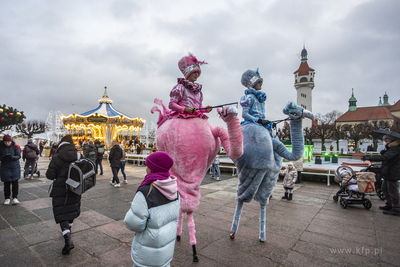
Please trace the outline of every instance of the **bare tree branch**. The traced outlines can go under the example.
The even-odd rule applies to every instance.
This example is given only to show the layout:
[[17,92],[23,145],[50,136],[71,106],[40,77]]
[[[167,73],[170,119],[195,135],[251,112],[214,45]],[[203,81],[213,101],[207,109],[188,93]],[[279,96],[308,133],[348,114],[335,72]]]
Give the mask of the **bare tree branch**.
[[22,133],[26,135],[27,135],[28,138],[32,138],[33,135],[36,134],[42,133],[46,131],[46,125],[44,121],[32,120],[30,121],[26,121],[16,126],[16,130],[18,133]]

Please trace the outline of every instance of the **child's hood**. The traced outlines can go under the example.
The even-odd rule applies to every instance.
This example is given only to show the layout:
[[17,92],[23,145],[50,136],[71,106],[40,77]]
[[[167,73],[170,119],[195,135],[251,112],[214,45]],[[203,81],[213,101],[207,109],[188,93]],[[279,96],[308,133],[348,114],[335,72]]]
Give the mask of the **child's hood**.
[[177,185],[177,179],[176,177],[171,175],[168,179],[162,180],[157,180],[153,182],[153,186],[157,188],[162,194],[170,200],[175,200],[177,197],[178,188]]

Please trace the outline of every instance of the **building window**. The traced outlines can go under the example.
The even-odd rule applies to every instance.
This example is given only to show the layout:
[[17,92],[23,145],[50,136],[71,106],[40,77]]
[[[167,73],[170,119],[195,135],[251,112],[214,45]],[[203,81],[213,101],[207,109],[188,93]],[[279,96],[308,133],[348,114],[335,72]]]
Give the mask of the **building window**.
[[301,97],[306,98],[306,94],[302,93],[301,92]]
[[306,77],[302,77],[300,80],[300,82],[307,82],[307,78]]
[[310,78],[311,83],[313,80],[313,78]]
[[305,109],[306,109],[306,106],[302,104],[301,103],[301,107]]

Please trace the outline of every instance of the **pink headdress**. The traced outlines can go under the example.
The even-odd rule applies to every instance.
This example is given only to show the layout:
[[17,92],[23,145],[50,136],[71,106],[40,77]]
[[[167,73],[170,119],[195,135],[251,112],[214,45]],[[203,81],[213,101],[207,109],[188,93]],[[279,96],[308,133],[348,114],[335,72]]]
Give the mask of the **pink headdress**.
[[199,75],[200,77],[201,73],[200,65],[205,64],[209,64],[204,61],[198,61],[196,57],[190,53],[189,54],[189,55],[181,58],[178,63],[178,66],[181,71],[185,77],[186,80],[190,74],[195,71],[199,71]]

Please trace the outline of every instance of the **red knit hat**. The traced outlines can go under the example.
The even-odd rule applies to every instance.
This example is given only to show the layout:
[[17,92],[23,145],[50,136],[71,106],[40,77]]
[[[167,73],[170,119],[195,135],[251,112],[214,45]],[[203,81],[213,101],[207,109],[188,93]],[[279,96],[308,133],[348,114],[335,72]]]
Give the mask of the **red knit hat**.
[[174,164],[173,160],[169,155],[168,153],[161,151],[156,151],[158,152],[154,152],[148,156],[147,157],[145,163],[148,168],[154,172],[168,172],[173,165]]
[[12,141],[12,137],[9,135],[5,135],[4,134],[3,141]]

